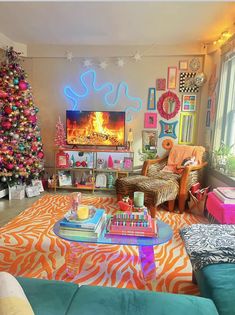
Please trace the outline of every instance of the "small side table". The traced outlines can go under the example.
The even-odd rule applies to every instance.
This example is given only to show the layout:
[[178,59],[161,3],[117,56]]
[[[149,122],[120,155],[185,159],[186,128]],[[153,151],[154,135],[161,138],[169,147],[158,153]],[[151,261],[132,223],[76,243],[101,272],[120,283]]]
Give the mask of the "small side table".
[[209,214],[211,214],[219,223],[224,224],[235,224],[235,204],[225,204],[212,192],[208,193],[208,198],[206,204],[206,208]]

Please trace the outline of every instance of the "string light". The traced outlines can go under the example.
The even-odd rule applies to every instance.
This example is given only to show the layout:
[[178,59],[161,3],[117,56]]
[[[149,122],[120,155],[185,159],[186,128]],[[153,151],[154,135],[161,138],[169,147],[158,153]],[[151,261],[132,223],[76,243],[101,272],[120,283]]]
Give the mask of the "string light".
[[223,32],[222,32],[220,36],[218,37],[219,38],[213,41],[213,45],[220,45],[220,46],[222,45],[233,35],[232,32],[231,32],[227,30]]

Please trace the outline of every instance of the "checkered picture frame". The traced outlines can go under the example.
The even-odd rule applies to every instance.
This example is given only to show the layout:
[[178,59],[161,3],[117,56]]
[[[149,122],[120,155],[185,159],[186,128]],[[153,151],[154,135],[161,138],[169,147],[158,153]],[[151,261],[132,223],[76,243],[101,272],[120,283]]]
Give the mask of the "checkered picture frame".
[[179,84],[179,92],[188,93],[194,93],[199,92],[199,87],[195,85],[189,87],[184,85],[188,78],[189,79],[194,78],[196,74],[195,72],[182,72],[180,73]]

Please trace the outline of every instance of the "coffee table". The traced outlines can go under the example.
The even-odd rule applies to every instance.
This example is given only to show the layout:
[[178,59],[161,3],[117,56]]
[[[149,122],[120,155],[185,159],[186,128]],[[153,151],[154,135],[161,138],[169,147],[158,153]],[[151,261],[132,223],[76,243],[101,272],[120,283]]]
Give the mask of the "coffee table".
[[[154,256],[154,246],[162,244],[168,242],[172,238],[173,232],[170,226],[166,223],[158,219],[156,222],[158,229],[158,236],[153,238],[147,237],[125,236],[120,235],[106,236],[106,228],[102,233],[98,239],[94,239],[84,238],[76,236],[66,236],[60,233],[60,220],[55,223],[53,229],[54,233],[59,237],[70,242],[70,249],[68,255],[66,259],[67,269],[67,273],[72,276],[75,272],[79,265],[79,261],[82,257],[82,253],[89,247],[89,244],[104,244],[123,245],[138,246],[139,257],[141,264],[141,268],[144,280],[147,282],[153,279],[156,279],[156,268]],[[77,246],[78,244],[83,246]]]

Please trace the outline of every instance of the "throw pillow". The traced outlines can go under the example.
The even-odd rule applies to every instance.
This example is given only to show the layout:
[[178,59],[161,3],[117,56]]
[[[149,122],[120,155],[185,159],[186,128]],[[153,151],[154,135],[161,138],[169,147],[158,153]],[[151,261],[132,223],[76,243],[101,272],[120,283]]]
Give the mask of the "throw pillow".
[[10,274],[6,272],[0,272],[0,314],[3,315],[34,315],[34,313],[28,300],[22,288],[16,279]]

